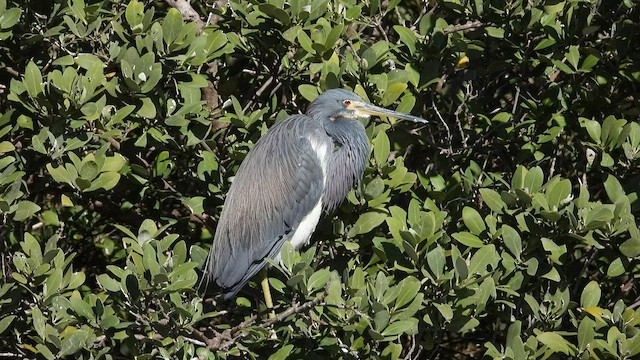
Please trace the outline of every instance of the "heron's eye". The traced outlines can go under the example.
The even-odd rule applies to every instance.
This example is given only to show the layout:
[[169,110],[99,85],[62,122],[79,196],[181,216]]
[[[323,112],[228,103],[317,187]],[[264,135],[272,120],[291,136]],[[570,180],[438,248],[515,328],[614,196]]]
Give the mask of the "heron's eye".
[[349,100],[344,100],[343,103],[345,106],[349,106],[351,103],[351,101]]

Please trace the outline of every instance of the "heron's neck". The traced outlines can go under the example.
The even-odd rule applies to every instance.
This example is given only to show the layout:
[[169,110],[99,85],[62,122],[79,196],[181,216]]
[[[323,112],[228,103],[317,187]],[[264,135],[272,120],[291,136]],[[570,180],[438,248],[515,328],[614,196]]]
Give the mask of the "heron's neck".
[[363,135],[366,137],[364,126],[356,119],[343,117],[340,117],[334,120],[326,122],[324,127],[327,134],[336,142],[343,146],[353,145],[354,142],[361,140]]
[[367,161],[369,150],[368,139],[364,127],[359,121],[351,119],[337,119],[331,124],[325,124],[325,130],[329,136],[333,139],[334,144],[334,148],[325,170],[327,178],[322,200],[325,210],[331,211],[339,205],[353,186],[357,182],[362,178]]

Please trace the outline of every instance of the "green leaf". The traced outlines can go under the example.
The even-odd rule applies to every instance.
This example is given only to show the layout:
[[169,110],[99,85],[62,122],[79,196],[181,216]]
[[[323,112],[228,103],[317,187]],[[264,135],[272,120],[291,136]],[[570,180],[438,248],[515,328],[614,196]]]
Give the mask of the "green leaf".
[[388,85],[385,90],[383,95],[382,102],[382,106],[389,106],[395,102],[399,97],[407,88],[407,84],[405,83],[396,82]]
[[434,303],[434,305],[438,310],[445,320],[446,321],[450,321],[453,319],[454,313],[453,315],[453,310],[449,304],[445,303],[441,304],[442,303]]
[[33,324],[33,326],[36,331],[38,335],[41,339],[47,339],[46,326],[46,319],[43,314],[41,310],[37,306],[32,308],[31,312]]
[[303,29],[298,30],[298,41],[302,48],[310,54],[315,54],[315,50],[312,45],[313,44],[311,39]]
[[581,306],[586,308],[587,307],[598,306],[601,296],[601,290],[599,284],[595,281],[590,281],[585,287],[581,295],[580,302]]
[[[138,301],[141,295],[138,280],[135,275],[131,274],[127,274],[125,278],[121,282],[121,287],[129,299],[134,302]],[[150,264],[147,262],[144,267],[149,268],[145,266]]]
[[95,161],[91,160],[86,160],[88,161],[83,161],[82,165],[80,168],[79,175],[84,179],[88,180],[92,180],[96,177],[100,170],[98,165]]
[[76,272],[71,275],[71,279],[69,280],[69,284],[67,285],[67,289],[75,289],[83,285],[86,279],[86,276],[84,272]]
[[307,289],[310,293],[324,288],[328,280],[331,273],[328,269],[325,268],[317,271],[310,276],[307,285]]
[[506,342],[507,348],[509,348],[513,351],[514,355],[513,359],[526,359],[526,354],[523,341],[520,336],[521,332],[521,321],[514,321],[509,327],[507,331],[507,337]]
[[117,153],[113,155],[115,156],[106,157],[103,165],[101,169],[99,169],[103,172],[119,172],[123,167],[126,163],[126,161],[124,157],[120,154]]
[[117,185],[120,179],[121,175],[115,172],[104,172],[99,175],[98,178],[91,182],[91,184],[88,188],[84,189],[84,192],[94,191],[99,189],[110,190]]
[[145,97],[141,99],[142,103],[141,107],[138,109],[137,114],[144,118],[151,119],[155,118],[156,116],[156,109],[155,105],[151,99],[147,97]]
[[600,60],[597,56],[590,54],[589,54],[583,61],[581,65],[580,70],[584,71],[588,71],[592,69],[599,61]]
[[105,289],[111,292],[120,292],[121,290],[120,283],[117,281],[113,279],[107,274],[99,274],[96,279],[100,285],[101,286]]
[[[91,305],[86,302],[78,296],[74,296],[70,297],[71,309],[79,316],[84,318],[88,320],[95,320],[95,316],[93,311]],[[79,294],[76,291],[75,294]]]
[[288,344],[287,345],[281,346],[279,350],[274,353],[270,356],[269,356],[268,360],[283,360],[287,359],[292,352],[294,345]]
[[562,11],[565,5],[565,1],[554,0],[552,1],[548,1],[544,6],[544,10],[546,14],[552,15],[557,14],[557,13]]
[[0,143],[0,154],[3,154],[14,150],[15,148],[15,147],[11,142],[7,141],[3,141],[1,142]]
[[458,232],[452,234],[452,237],[458,241],[459,242],[469,247],[476,248],[480,248],[484,246],[484,244],[480,238],[479,238],[475,235],[468,232]]
[[385,188],[384,181],[380,178],[377,177],[373,179],[365,186],[364,193],[368,201],[374,199],[383,194]]
[[144,16],[144,5],[137,0],[133,0],[129,2],[125,11],[125,18],[127,22],[133,31],[137,32],[142,30],[142,23]]
[[501,227],[502,233],[502,238],[507,248],[512,254],[516,259],[520,259],[522,252],[523,248],[522,241],[521,237],[517,230],[510,226],[505,224]]
[[483,201],[491,210],[497,213],[501,213],[503,208],[506,206],[499,193],[491,189],[485,188],[481,188],[479,191]]
[[21,200],[16,206],[13,218],[16,221],[21,221],[25,220],[29,218],[38,212],[41,208],[40,206],[30,201],[26,200]]
[[493,116],[491,120],[492,122],[505,123],[512,119],[513,115],[507,112],[501,112]]
[[22,13],[22,9],[18,8],[19,7],[15,7],[4,11],[0,17],[0,29],[8,29],[12,27],[17,24],[20,19]]
[[549,256],[548,256],[550,260],[557,264],[561,264],[560,257],[567,253],[567,249],[565,244],[560,246],[555,243],[552,239],[546,238],[541,238],[540,240],[542,244],[545,251],[549,252]]
[[7,329],[8,329],[16,318],[18,316],[14,315],[8,315],[10,316],[5,316],[1,319],[0,320],[0,334],[1,334]]
[[637,238],[633,237],[621,244],[619,250],[620,248],[621,253],[626,256],[632,258],[634,258],[640,255],[640,238]]
[[579,118],[582,127],[586,129],[589,136],[596,144],[601,144],[601,137],[602,131],[600,123],[597,121],[581,117]]
[[486,228],[484,221],[478,212],[474,209],[470,207],[465,206],[462,211],[462,217],[466,227],[470,230],[472,234],[477,235],[483,232]]
[[468,273],[471,274],[485,274],[487,271],[487,267],[495,268],[495,266],[498,262],[500,260],[500,256],[497,252],[495,247],[493,244],[489,244],[482,247],[474,254],[469,262]]
[[178,10],[172,7],[167,13],[167,14],[162,25],[162,33],[164,41],[167,46],[167,48],[174,43],[181,31],[184,25],[183,21],[182,16]]
[[626,123],[626,120],[622,119],[616,119],[616,117],[612,115],[605,117],[602,126],[602,132],[601,136],[602,142],[608,145],[609,150],[613,150],[618,143],[620,139],[618,139],[621,132],[622,128]]
[[619,257],[609,264],[607,271],[607,276],[612,277],[616,277],[621,275],[625,273],[625,268],[623,263],[622,258]]
[[360,234],[364,234],[368,233],[377,227],[382,224],[387,217],[387,214],[379,212],[368,212],[361,215],[353,226],[348,232],[348,237],[353,237]]
[[400,289],[395,303],[395,308],[398,309],[409,303],[415,299],[422,285],[418,279],[412,276],[409,276],[401,281],[399,284]]
[[81,349],[86,347],[90,339],[90,335],[88,331],[78,329],[70,332],[71,333],[62,339],[62,346],[59,354],[61,357],[66,356],[73,355]]
[[594,229],[599,228],[603,226],[613,219],[614,215],[613,211],[609,206],[603,205],[599,205],[586,213],[585,224],[587,229]]
[[206,198],[201,196],[197,196],[195,197],[187,198],[183,198],[182,200],[183,202],[189,209],[193,214],[200,214],[204,213],[204,208],[203,203],[205,199]]
[[417,332],[418,320],[414,318],[410,318],[412,319],[396,321],[390,324],[386,327],[382,333],[383,336],[394,336],[402,334],[413,334]]
[[331,30],[327,36],[324,45],[327,49],[332,49],[342,34],[344,29],[344,24],[336,24]]
[[528,189],[528,193],[531,194],[539,191],[543,183],[544,179],[544,175],[542,169],[537,166],[535,168],[529,169],[525,177],[524,184],[524,189]]
[[66,207],[70,207],[74,206],[73,202],[71,200],[67,195],[63,194],[61,196],[61,204]]
[[568,199],[571,194],[571,181],[567,179],[563,179],[552,184],[552,186],[546,191],[546,195],[548,203],[551,209],[558,209],[562,203]]
[[31,98],[35,98],[44,91],[43,79],[40,70],[36,64],[31,61],[27,64],[25,71],[25,75],[24,82],[25,83],[27,92]]
[[552,38],[544,38],[534,47],[534,51],[537,51],[545,49],[556,44],[556,40]]
[[411,55],[415,54],[416,48],[417,38],[413,31],[403,26],[399,25],[394,25],[393,28],[398,34],[402,43],[406,45]]
[[547,346],[553,351],[562,353],[568,355],[572,355],[573,353],[570,346],[570,343],[566,340],[559,334],[554,332],[544,332],[537,335],[536,339]]
[[588,317],[584,317],[580,322],[578,329],[578,345],[580,352],[584,351],[587,347],[589,343],[594,340],[595,336],[595,321]]
[[66,183],[72,186],[75,186],[74,180],[71,175],[64,166],[60,166],[55,168],[51,164],[47,164],[46,167],[49,173],[53,179],[57,182],[62,183]]
[[386,164],[390,153],[390,144],[389,139],[385,131],[380,130],[374,141],[374,158],[379,166],[382,166]]
[[611,201],[613,203],[617,202],[621,198],[626,196],[625,192],[617,178],[613,175],[609,174],[605,182],[604,183],[604,187],[608,197]]
[[578,46],[573,45],[569,47],[569,51],[565,54],[565,56],[574,69],[578,69],[578,65],[580,60],[580,53],[578,47]]
[[502,39],[504,36],[505,30],[501,28],[493,27],[485,27],[484,29],[489,37],[498,38]]
[[434,249],[427,253],[427,264],[433,273],[436,279],[440,278],[443,274],[446,263],[446,255],[444,249],[438,245]]
[[285,26],[290,26],[291,20],[287,12],[273,5],[269,4],[260,4],[258,7],[259,10],[267,15],[271,18],[279,21]]
[[62,279],[63,277],[62,269],[56,267],[47,278],[45,282],[44,291],[43,289],[45,299],[61,290]]
[[298,90],[301,95],[308,101],[310,102],[314,100],[319,94],[318,89],[316,86],[307,84],[303,84],[299,86],[298,85]]
[[552,62],[561,72],[568,74],[573,74],[576,72],[568,66],[568,65],[561,61],[553,59]]

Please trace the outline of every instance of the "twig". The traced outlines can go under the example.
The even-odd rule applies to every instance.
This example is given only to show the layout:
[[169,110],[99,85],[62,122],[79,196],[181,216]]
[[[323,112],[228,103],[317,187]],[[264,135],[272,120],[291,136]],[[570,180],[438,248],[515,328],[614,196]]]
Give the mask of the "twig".
[[466,102],[461,102],[456,109],[454,113],[456,121],[456,124],[461,137],[462,145],[463,149],[466,149],[468,146],[467,142],[467,138],[464,133],[463,127],[460,118],[460,114],[462,113],[465,103]]
[[[550,179],[554,176],[555,172],[557,157],[557,156],[554,156],[551,160],[549,174],[548,179]],[[557,151],[556,154],[557,155]]]
[[628,308],[633,309],[638,308],[636,307],[640,306],[640,298],[637,298],[635,302],[628,307]]
[[432,97],[432,106],[438,117],[442,123],[445,127],[447,132],[447,138],[449,145],[449,153],[450,153],[454,152],[451,146],[452,141],[452,137],[450,129],[448,125],[440,113],[435,103],[435,101]]
[[303,304],[295,304],[290,308],[283,312],[277,315],[275,318],[264,321],[260,326],[265,328],[269,327],[278,322],[282,321],[288,317],[294,314],[305,312],[310,309],[322,303],[324,297],[319,297],[315,299],[307,302]]
[[444,28],[442,32],[446,35],[452,33],[460,31],[466,32],[475,30],[482,27],[486,26],[488,24],[483,23],[480,21],[472,21],[474,22],[470,22],[463,24],[454,26],[450,28],[445,29]]
[[386,42],[389,43],[389,40],[387,35],[383,27],[382,28],[381,20],[383,19],[379,18],[376,18],[375,21],[376,28],[380,31],[385,39]]
[[8,352],[2,352],[1,354],[0,352],[0,357],[14,358],[18,358],[20,357],[19,354]]
[[275,78],[274,76],[270,76],[256,92],[252,100],[246,103],[245,108],[244,106],[243,111],[247,111],[255,102],[253,99],[255,99],[259,97],[274,80]]
[[[190,339],[186,341],[201,342],[211,351],[223,350],[227,348],[240,338],[246,335],[243,330],[254,324],[258,317],[254,315],[233,328],[228,329],[220,333],[214,331],[215,335],[213,338],[209,338],[201,331],[192,327],[187,328],[196,339]],[[317,298],[302,304],[296,303],[290,308],[271,319],[266,320],[256,326],[266,329],[269,328],[275,324],[284,320],[290,316],[307,311],[314,307],[322,304],[325,296],[321,296]]]
[[[277,69],[276,73],[271,75],[262,85],[245,105],[243,108],[244,112],[248,111],[256,102],[258,99],[274,81],[276,81],[276,85],[272,91],[271,95],[282,85],[278,80],[278,75],[283,71],[283,67],[281,64]],[[269,69],[265,67],[268,72]]]
[[519,86],[516,89],[516,93],[514,98],[514,102],[512,110],[512,115],[515,115],[518,105],[520,94],[521,90]]
[[4,67],[4,70],[11,75],[15,77],[19,77],[20,75],[20,73],[11,67]]

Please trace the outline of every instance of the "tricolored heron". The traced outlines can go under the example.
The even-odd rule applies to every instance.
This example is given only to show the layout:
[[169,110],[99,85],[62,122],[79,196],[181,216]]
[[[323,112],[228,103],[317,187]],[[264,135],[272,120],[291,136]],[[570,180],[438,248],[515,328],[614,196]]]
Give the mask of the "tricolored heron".
[[[215,281],[223,290],[225,300],[231,298],[258,272],[265,267],[268,258],[278,262],[281,249],[285,241],[289,241],[296,250],[307,244],[319,220],[323,210],[330,212],[340,204],[354,184],[362,178],[369,152],[368,139],[363,125],[357,119],[377,115],[400,118],[420,122],[428,122],[424,119],[370,105],[351,91],[335,89],[320,94],[308,107],[306,114],[294,115],[275,125],[255,144],[241,164],[229,190],[217,227],[205,270],[205,282],[209,283]],[[262,282],[267,307],[272,307],[266,277]]]

